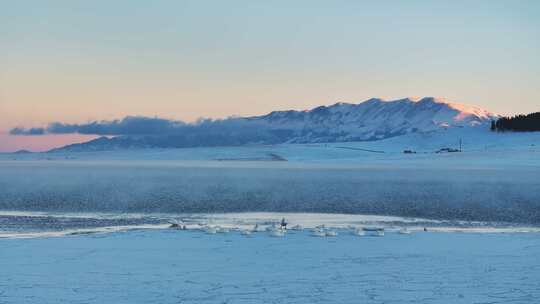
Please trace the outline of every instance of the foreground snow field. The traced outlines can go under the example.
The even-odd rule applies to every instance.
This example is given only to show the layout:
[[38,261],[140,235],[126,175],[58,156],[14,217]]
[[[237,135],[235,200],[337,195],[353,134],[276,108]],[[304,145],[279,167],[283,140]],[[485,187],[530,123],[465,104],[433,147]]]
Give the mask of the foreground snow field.
[[411,234],[388,233],[383,237],[360,237],[341,231],[337,237],[318,238],[310,236],[309,231],[289,232],[282,238],[269,237],[267,233],[257,233],[247,236],[234,232],[211,235],[195,231],[163,230],[139,230],[122,233],[83,235],[55,238],[17,239],[0,239],[0,303],[352,303],[520,303],[527,304],[540,302],[540,239],[538,233],[452,233],[418,232]]

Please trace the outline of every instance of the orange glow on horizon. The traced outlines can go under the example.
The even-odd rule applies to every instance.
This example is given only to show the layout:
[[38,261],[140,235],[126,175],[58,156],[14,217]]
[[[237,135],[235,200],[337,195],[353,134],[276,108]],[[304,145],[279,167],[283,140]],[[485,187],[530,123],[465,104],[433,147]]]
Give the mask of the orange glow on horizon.
[[8,134],[0,134],[0,152],[14,152],[20,150],[28,150],[34,152],[44,152],[51,149],[74,143],[79,143],[91,140],[100,137],[95,135],[68,134],[56,135],[26,136],[12,136]]

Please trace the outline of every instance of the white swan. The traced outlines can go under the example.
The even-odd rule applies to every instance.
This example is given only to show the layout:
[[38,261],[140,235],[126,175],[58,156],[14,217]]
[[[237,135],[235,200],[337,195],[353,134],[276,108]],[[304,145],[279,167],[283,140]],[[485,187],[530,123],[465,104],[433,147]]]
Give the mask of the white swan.
[[270,236],[275,237],[283,237],[285,234],[285,230],[283,229],[273,229],[275,230],[270,230],[269,232]]
[[256,223],[253,229],[252,228],[252,232],[262,232],[266,230],[262,227],[258,225],[260,224]]
[[327,237],[326,232],[324,228],[324,224],[323,226],[317,226],[316,228],[312,229],[312,234],[310,235],[317,237]]
[[326,236],[329,237],[335,237],[339,234],[337,232],[332,230],[329,230],[325,232]]
[[411,231],[409,230],[405,227],[401,229],[397,232],[400,234],[411,234]]
[[363,227],[362,229],[363,231],[366,235],[375,236],[384,236],[384,228],[380,227]]
[[217,233],[217,229],[214,227],[208,226],[204,228],[205,233],[210,234],[215,234]]
[[216,230],[217,230],[218,233],[229,233],[230,231],[230,229],[224,227],[220,227],[218,226]]
[[266,226],[266,231],[269,232],[275,231],[276,230],[280,228],[278,227],[275,223],[271,225],[267,227]]
[[326,233],[322,231],[313,231],[312,236],[319,237],[326,237]]
[[300,225],[296,225],[294,226],[293,226],[289,229],[292,230],[298,231],[303,230],[303,227]]
[[354,234],[352,235],[361,236],[365,236],[365,233],[362,228],[355,227],[352,233]]

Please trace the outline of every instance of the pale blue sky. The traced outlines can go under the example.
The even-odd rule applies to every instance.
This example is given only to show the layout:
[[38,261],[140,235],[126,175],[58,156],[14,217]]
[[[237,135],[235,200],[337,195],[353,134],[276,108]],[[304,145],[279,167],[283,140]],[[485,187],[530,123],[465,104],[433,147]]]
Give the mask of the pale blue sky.
[[302,109],[339,101],[358,102],[371,97],[396,98],[408,96],[438,96],[483,107],[498,113],[509,114],[540,110],[540,1],[204,1],[0,1],[0,131],[17,126],[39,126],[51,121],[81,122],[87,120],[121,118],[126,115],[145,115],[188,120],[204,117],[262,114],[275,109]]

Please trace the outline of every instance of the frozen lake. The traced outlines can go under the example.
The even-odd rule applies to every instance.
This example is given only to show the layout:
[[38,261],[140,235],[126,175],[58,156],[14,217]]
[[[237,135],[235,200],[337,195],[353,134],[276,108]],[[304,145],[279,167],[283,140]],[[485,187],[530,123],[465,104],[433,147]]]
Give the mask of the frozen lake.
[[343,231],[336,237],[318,238],[309,236],[309,232],[288,232],[284,238],[272,238],[266,233],[258,233],[248,237],[235,233],[210,235],[195,231],[161,230],[140,230],[121,233],[86,235],[52,238],[16,239],[0,239],[0,303],[453,303],[540,303],[540,238],[538,233],[453,233],[419,232],[408,235],[388,233],[383,237],[357,237]]

